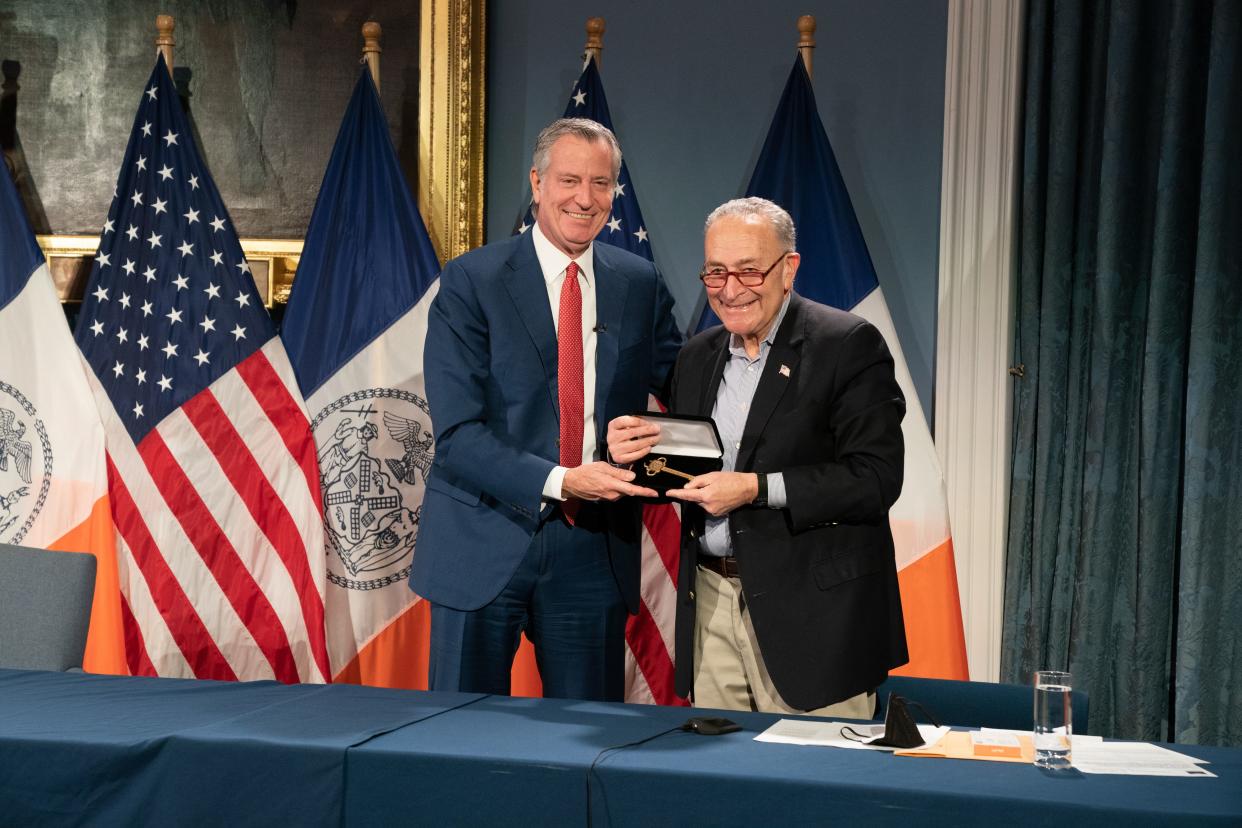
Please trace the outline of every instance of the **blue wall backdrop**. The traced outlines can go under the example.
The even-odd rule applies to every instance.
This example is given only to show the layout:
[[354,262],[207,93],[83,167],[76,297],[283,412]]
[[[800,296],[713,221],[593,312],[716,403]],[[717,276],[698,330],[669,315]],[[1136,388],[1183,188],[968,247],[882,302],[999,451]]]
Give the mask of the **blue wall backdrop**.
[[570,89],[580,70],[586,17],[598,14],[607,20],[601,71],[613,118],[649,230],[655,258],[667,277],[683,328],[697,311],[701,291],[696,276],[702,257],[702,221],[712,208],[744,191],[796,52],[798,15],[814,14],[818,24],[813,74],[819,108],[869,246],[925,412],[931,419],[934,379],[940,185],[947,5],[929,0],[834,0],[823,2],[707,0],[595,0],[587,4],[565,0],[504,0],[489,4],[486,232],[491,240],[508,234],[528,194],[529,153],[539,129],[562,112]]

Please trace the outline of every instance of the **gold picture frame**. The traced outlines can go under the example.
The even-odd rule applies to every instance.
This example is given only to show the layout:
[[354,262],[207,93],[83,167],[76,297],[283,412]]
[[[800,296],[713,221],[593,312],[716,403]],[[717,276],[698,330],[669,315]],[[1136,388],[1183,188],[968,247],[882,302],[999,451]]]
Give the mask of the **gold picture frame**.
[[486,0],[424,0],[421,7],[420,40],[419,136],[419,191],[416,198],[441,263],[483,243],[483,200],[484,196]]
[[[284,239],[240,239],[241,245],[256,285],[266,307],[287,302],[303,246],[302,240]],[[35,237],[43,251],[56,289],[62,303],[77,303],[81,301],[99,243],[98,236],[40,235]]]

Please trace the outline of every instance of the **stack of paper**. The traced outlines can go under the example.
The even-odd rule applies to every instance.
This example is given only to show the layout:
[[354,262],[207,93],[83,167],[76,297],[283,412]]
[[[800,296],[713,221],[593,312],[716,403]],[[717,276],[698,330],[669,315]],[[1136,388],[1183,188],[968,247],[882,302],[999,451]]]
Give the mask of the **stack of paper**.
[[1083,773],[1155,776],[1203,777],[1216,778],[1214,774],[1201,767],[1206,762],[1154,744],[1137,742],[1080,742],[1078,737],[1073,737],[1071,765]]
[[[1216,775],[1202,768],[1207,762],[1151,743],[1119,741],[1106,742],[1099,736],[1075,734],[1071,738],[1071,765],[1082,773],[1163,776],[1215,777]],[[1017,738],[1025,745],[1031,739],[1030,732],[983,728],[971,737],[976,741]]]

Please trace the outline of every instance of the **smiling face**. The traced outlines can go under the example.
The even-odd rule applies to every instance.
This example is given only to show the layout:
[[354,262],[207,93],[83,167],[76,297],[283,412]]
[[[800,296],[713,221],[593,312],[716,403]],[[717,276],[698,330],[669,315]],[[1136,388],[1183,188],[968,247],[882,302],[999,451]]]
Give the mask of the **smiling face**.
[[565,135],[557,140],[550,149],[547,168],[541,173],[533,167],[530,172],[533,201],[537,205],[536,220],[542,232],[559,250],[575,258],[584,251],[609,219],[614,185],[612,149],[603,141],[590,142],[575,135]]
[[784,250],[776,231],[768,220],[758,215],[726,215],[713,222],[705,234],[705,269],[722,268],[730,271],[753,270],[764,271],[784,254],[784,259],[774,267],[761,285],[751,288],[742,286],[736,277],[730,276],[723,287],[706,289],[708,302],[727,330],[742,337],[748,353],[757,354],[759,344],[767,334],[778,314],[786,296],[790,292],[799,263],[799,254]]

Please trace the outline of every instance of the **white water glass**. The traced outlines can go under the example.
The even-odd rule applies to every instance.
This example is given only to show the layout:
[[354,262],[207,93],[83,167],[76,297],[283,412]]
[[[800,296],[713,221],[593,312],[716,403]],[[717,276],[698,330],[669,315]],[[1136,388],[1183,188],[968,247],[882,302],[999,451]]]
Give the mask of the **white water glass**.
[[1035,753],[1034,764],[1038,767],[1049,769],[1068,769],[1071,764],[1072,713],[1071,702],[1072,678],[1069,672],[1041,670],[1034,673],[1034,717],[1033,736]]

